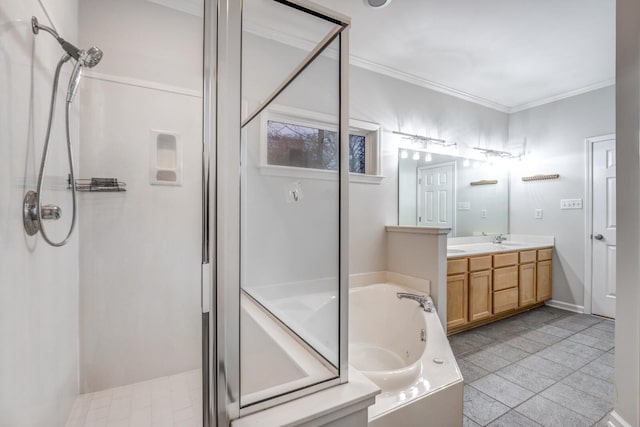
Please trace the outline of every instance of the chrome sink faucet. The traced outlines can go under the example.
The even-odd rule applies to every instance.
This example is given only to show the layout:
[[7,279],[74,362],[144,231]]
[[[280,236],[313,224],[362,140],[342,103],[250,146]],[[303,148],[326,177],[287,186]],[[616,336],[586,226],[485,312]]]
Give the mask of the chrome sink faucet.
[[425,312],[433,312],[433,304],[427,296],[410,293],[398,292],[396,297],[399,299],[410,299],[418,302]]
[[501,234],[497,235],[493,241],[494,244],[500,244],[507,240],[508,239]]

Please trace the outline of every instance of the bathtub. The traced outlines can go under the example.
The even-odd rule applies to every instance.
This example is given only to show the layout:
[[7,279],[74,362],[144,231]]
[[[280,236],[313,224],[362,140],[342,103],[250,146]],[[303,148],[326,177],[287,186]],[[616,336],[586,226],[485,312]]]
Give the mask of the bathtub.
[[386,426],[413,426],[423,425],[462,426],[463,379],[436,312],[425,312],[416,301],[396,298],[398,292],[419,293],[412,289],[392,284],[375,284],[351,289],[349,305],[349,339],[350,343],[349,358],[351,368],[358,370],[381,388],[382,393],[376,397],[376,403],[369,408],[369,425],[377,427]]
[[337,373],[334,369],[330,369],[304,347],[286,330],[275,321],[255,302],[243,293],[241,297],[240,328],[240,338],[242,351],[240,361],[240,385],[241,396],[240,401],[242,406],[254,405],[261,401],[328,380],[336,377]]

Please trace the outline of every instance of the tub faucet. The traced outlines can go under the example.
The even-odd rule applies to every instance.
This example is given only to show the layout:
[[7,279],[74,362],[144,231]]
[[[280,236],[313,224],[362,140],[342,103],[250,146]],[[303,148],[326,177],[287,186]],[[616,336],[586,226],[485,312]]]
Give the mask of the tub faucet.
[[410,299],[418,302],[425,312],[433,312],[433,304],[427,296],[410,293],[398,292],[396,297],[399,299]]
[[500,244],[507,240],[507,238],[502,236],[502,234],[498,234],[500,235],[496,236],[493,242],[493,243],[498,244]]

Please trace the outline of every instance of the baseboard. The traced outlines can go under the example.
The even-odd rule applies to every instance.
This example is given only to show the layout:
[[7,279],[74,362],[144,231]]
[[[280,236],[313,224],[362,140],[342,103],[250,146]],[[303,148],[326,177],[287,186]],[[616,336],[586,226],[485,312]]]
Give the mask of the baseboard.
[[625,420],[614,410],[609,415],[608,424],[607,422],[608,427],[632,427],[632,425]]
[[545,302],[545,304],[551,307],[552,307],[569,311],[582,314],[584,313],[584,306],[581,306],[560,301],[556,300],[550,300]]

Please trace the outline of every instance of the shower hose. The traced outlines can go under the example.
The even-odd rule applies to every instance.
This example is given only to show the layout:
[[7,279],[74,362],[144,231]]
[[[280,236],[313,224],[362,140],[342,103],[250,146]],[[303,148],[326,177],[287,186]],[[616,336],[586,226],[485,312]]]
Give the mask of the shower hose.
[[44,224],[41,220],[41,204],[42,186],[44,179],[45,168],[48,156],[51,131],[54,114],[60,74],[62,66],[72,58],[68,55],[64,55],[60,60],[55,71],[52,93],[50,104],[50,109],[43,150],[39,171],[36,193],[36,209],[37,219],[40,225],[40,231],[44,240],[50,245],[56,247],[64,246],[69,240],[75,227],[77,210],[76,193],[73,158],[70,134],[70,116],[71,100],[65,101],[65,125],[66,141],[70,175],[70,180],[69,184],[72,192],[72,215],[71,224],[65,238],[59,242],[55,242],[50,239],[45,230]]

